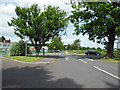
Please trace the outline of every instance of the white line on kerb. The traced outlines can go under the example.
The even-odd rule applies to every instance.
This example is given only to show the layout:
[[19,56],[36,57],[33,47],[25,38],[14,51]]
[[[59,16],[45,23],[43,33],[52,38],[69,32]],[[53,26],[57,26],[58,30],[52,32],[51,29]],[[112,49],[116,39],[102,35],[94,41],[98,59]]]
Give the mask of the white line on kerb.
[[93,67],[111,76],[115,78],[120,80],[120,78],[119,77],[108,72],[104,70],[99,68],[96,66]]
[[68,60],[68,58],[64,58],[67,60]]
[[85,63],[87,63],[87,62],[81,59],[77,59]]

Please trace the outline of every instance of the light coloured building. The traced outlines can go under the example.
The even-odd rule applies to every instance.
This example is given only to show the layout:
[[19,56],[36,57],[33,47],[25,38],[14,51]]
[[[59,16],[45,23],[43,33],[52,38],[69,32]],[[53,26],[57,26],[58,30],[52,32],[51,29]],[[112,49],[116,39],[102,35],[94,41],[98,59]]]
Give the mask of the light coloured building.
[[117,48],[118,49],[120,49],[120,37],[118,37]]
[[[43,47],[46,53],[48,51],[48,47],[46,46],[42,46],[41,50],[39,51],[42,52],[43,52]],[[32,53],[35,53],[36,52],[34,47],[32,46],[29,47]]]
[[11,44],[12,44],[10,40],[4,40],[4,42],[0,42],[0,55],[9,55],[11,53],[9,52],[10,48]]

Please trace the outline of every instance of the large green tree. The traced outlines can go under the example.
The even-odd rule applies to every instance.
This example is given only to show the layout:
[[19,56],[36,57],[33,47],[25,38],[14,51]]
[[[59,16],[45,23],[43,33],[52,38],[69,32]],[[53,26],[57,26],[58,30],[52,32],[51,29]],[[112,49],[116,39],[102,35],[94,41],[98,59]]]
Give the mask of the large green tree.
[[80,47],[80,41],[81,43],[80,39],[76,39],[75,41],[74,39],[73,45],[72,43],[70,47],[71,49],[72,50],[78,50]]
[[61,42],[61,38],[60,37],[56,37],[50,42],[52,43],[48,44],[49,51],[50,50],[60,50],[64,49],[63,42]]
[[96,41],[95,40],[99,43],[105,43],[107,46],[107,52],[106,56],[111,58],[114,57],[113,51],[114,49],[114,42],[117,35],[120,35],[120,2],[79,2],[75,2],[72,0],[71,3],[72,9],[73,7],[72,15],[70,17],[71,21],[74,25],[76,27],[75,31],[76,35],[79,35],[81,32],[84,36],[86,33],[89,37],[89,41],[90,40]]
[[32,44],[35,48],[37,53],[39,53],[39,52],[43,45],[45,45],[45,42],[50,41],[48,40],[54,37],[59,35],[59,33],[64,31],[64,30],[67,26],[67,22],[68,22],[67,18],[67,14],[66,12],[59,9],[59,7],[55,7],[49,6],[45,7],[43,12],[41,12],[41,11],[37,4],[33,4],[30,8],[26,8],[17,6],[15,10],[17,17],[13,17],[10,23],[9,21],[8,24],[9,26],[13,26],[15,31],[13,32],[22,39],[24,39],[25,35],[30,40]]

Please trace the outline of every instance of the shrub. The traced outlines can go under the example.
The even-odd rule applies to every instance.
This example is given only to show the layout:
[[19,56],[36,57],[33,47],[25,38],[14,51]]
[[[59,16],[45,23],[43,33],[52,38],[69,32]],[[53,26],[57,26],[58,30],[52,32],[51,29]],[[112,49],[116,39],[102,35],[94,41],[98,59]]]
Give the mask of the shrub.
[[[20,42],[14,42],[11,47],[10,50],[10,55],[13,56],[25,56],[25,45],[26,45],[24,41],[22,40],[18,41]],[[30,54],[30,51],[28,47],[27,48],[27,54]]]

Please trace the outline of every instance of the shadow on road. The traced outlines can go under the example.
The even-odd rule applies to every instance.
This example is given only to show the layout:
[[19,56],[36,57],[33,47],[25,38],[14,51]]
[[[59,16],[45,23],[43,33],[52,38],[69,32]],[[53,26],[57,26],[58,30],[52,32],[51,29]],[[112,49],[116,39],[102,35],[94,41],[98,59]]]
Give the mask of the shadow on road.
[[119,82],[118,85],[116,85],[110,82],[106,81],[104,81],[105,83],[106,84],[112,88],[116,88],[116,87],[120,88],[120,82],[118,81]]
[[2,74],[3,77],[1,78],[3,79],[2,82],[2,87],[5,88],[82,88],[83,86],[84,85],[79,85],[75,83],[72,79],[66,78],[62,78],[54,80],[53,78],[55,77],[50,75],[50,73],[53,73],[48,71],[47,71],[42,68],[43,67],[37,66],[30,67],[26,66],[28,67],[22,67],[20,68],[16,67],[5,69],[3,69]]

